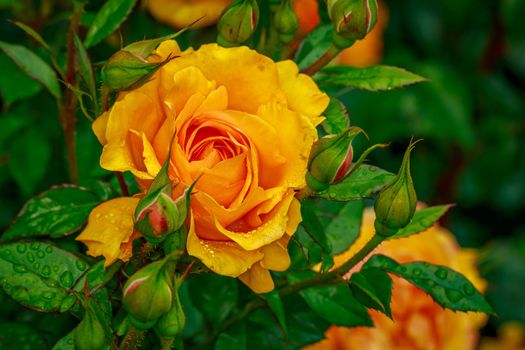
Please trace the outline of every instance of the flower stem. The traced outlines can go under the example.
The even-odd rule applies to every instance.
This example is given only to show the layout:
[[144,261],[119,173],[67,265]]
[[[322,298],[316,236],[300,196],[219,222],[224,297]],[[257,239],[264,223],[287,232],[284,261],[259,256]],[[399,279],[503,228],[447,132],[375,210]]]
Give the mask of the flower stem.
[[[343,279],[344,275],[364,259],[378,246],[385,240],[384,236],[376,234],[367,244],[350,259],[338,268],[323,274],[319,274],[312,278],[303,280],[286,286],[278,290],[280,297],[282,298],[299,291],[315,286],[319,286],[346,283]],[[264,301],[257,299],[247,303],[242,311],[226,320],[222,326],[214,332],[199,346],[195,349],[202,349],[206,348],[213,343],[218,336],[232,325],[248,316],[254,311],[264,306]]]
[[144,331],[136,329],[135,327],[131,326],[130,327],[121,344],[120,345],[119,350],[135,350],[139,349],[143,339],[144,339]]
[[324,67],[338,55],[341,50],[332,45],[331,45],[327,52],[316,61],[306,68],[302,70],[302,73],[312,76]]

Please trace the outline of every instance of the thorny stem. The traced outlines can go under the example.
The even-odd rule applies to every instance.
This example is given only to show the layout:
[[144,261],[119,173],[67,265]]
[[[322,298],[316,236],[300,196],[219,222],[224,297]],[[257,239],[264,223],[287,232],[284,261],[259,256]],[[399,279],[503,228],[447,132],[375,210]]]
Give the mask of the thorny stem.
[[135,327],[131,326],[130,327],[123,340],[121,344],[120,345],[119,350],[138,350],[144,338],[144,331],[136,329]]
[[340,51],[341,50],[332,45],[319,59],[306,68],[302,70],[302,73],[306,74],[311,76],[316,73],[324,67],[338,55]]
[[[66,89],[65,101],[63,105],[59,102],[60,118],[65,136],[65,142],[70,180],[73,183],[78,183],[78,173],[76,149],[76,116],[77,98],[71,89]],[[76,86],[75,55],[74,37],[78,30],[82,9],[81,7],[76,7],[72,15],[67,37],[66,51],[67,63],[67,67],[65,79],[66,83],[72,86]]]
[[[350,270],[369,255],[372,251],[384,241],[386,237],[376,234],[365,246],[350,259],[338,268],[323,274],[319,274],[312,278],[303,280],[299,282],[288,285],[278,290],[279,295],[282,298],[299,291],[315,286],[319,286],[343,283],[347,283],[342,278]],[[264,306],[264,301],[257,299],[246,304],[245,308],[239,313],[227,319],[221,327],[210,335],[197,349],[202,349],[206,348],[213,343],[219,334],[223,332],[236,322],[242,320],[248,316],[254,311]]]

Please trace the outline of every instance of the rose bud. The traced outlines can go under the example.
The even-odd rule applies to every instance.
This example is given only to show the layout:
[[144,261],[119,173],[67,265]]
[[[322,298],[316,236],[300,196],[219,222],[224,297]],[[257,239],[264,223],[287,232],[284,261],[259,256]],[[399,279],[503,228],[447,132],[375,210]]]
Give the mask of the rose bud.
[[285,0],[281,2],[281,3],[275,14],[275,30],[279,33],[279,37],[282,43],[288,43],[293,40],[294,36],[297,31],[299,26],[299,22],[298,17],[292,7],[291,0]]
[[88,301],[85,306],[85,312],[82,320],[75,329],[73,336],[75,349],[82,350],[98,350],[105,349],[108,344],[104,328],[93,309]]
[[321,191],[326,189],[330,185],[341,181],[350,173],[353,155],[352,141],[358,134],[362,132],[362,129],[355,127],[351,127],[337,135],[330,135],[323,137],[316,142],[310,155],[306,180],[309,187],[315,191]]
[[257,1],[253,0],[235,0],[224,9],[218,24],[219,38],[221,42],[232,44],[237,44],[247,41],[252,35],[257,27],[259,12]]
[[109,58],[108,62],[102,67],[101,73],[102,81],[106,86],[115,91],[129,90],[137,87],[147,82],[152,75],[164,64],[171,60],[169,58],[161,62],[149,62],[144,58],[137,54],[126,50],[120,50]]
[[180,300],[179,293],[180,283],[176,282],[175,284],[172,303],[172,308],[166,314],[161,317],[155,326],[155,330],[160,339],[169,339],[175,337],[181,333],[185,325],[186,319]]
[[376,232],[381,235],[388,236],[395,234],[400,229],[406,226],[411,220],[415,212],[417,201],[416,195],[410,171],[410,154],[415,146],[415,142],[411,142],[405,153],[399,172],[389,185],[386,186],[379,194],[374,206],[376,217],[375,224]]
[[328,0],[327,4],[329,17],[334,25],[336,34],[342,39],[353,40],[359,40],[364,38],[372,29],[377,22],[378,10],[377,0]]
[[130,316],[130,320],[138,329],[147,329],[152,327],[160,317],[167,313],[172,308],[173,292],[173,272],[172,263],[166,258],[149,264],[144,267],[132,275],[125,284],[123,290],[123,306]]

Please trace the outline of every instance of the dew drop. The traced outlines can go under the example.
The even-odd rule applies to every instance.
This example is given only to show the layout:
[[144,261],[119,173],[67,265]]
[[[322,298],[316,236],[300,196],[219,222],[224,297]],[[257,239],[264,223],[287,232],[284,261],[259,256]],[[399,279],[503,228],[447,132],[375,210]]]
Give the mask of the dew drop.
[[30,300],[30,296],[28,291],[27,289],[23,287],[20,287],[16,289],[16,290],[12,295],[14,299],[18,301],[25,302]]
[[27,244],[23,243],[21,243],[17,245],[17,248],[16,248],[19,253],[24,253],[27,249]]
[[33,263],[35,261],[35,257],[33,253],[32,252],[28,252],[27,255],[27,260],[31,263]]
[[44,258],[45,256],[45,255],[44,251],[39,250],[38,252],[37,250],[36,256],[39,258]]
[[55,273],[59,271],[59,269],[60,269],[58,265],[53,265],[52,268],[53,272],[55,272]]
[[75,304],[76,300],[75,296],[71,294],[64,299],[59,308],[60,313],[61,312],[64,312],[68,310]]
[[45,252],[49,254],[51,254],[53,252],[53,248],[51,246],[47,246],[45,249]]
[[32,242],[30,245],[30,249],[34,250],[38,250],[40,247],[40,242]]
[[49,276],[51,274],[51,270],[50,266],[46,265],[44,266],[43,266],[42,270],[42,274],[46,276]]
[[20,264],[16,264],[14,265],[13,266],[13,270],[18,273],[24,273],[28,271],[27,267],[24,265]]
[[4,258],[6,259],[10,257],[11,253],[11,251],[7,249],[1,249],[0,252],[0,257]]
[[470,296],[474,294],[475,294],[476,290],[471,284],[465,284],[464,287],[464,291],[466,295]]
[[76,265],[76,267],[81,271],[82,271],[86,270],[87,266],[86,263],[80,260],[77,260]]
[[446,279],[448,275],[448,271],[446,269],[440,268],[435,272],[435,274],[436,276],[441,279]]
[[40,269],[41,264],[39,262],[35,262],[33,265],[33,268],[36,270]]
[[42,293],[42,297],[45,299],[50,300],[54,298],[56,294],[55,292],[50,291],[46,291]]
[[422,271],[421,269],[417,268],[413,270],[413,276],[417,276],[416,277],[421,275]]
[[446,295],[449,300],[454,303],[455,303],[462,299],[463,297],[461,293],[455,290],[451,289],[447,289],[446,291]]
[[73,276],[71,272],[69,271],[65,271],[59,278],[61,283],[66,287],[71,287],[73,283]]
[[48,286],[54,288],[58,287],[58,283],[55,280],[48,278],[44,279],[43,278],[44,283]]

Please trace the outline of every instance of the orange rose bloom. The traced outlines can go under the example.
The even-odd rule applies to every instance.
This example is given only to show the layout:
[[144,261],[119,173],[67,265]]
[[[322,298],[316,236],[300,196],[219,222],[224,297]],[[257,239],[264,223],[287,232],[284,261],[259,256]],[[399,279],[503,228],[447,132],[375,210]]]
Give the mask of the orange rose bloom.
[[146,0],[146,6],[153,17],[160,21],[176,28],[183,28],[198,20],[193,27],[203,27],[215,24],[218,20],[222,11],[230,2],[230,0]]
[[[393,320],[374,310],[369,311],[375,324],[375,328],[349,328],[332,326],[326,333],[327,339],[307,348],[311,350],[333,349],[356,350],[366,349],[375,350],[391,349],[416,350],[466,350],[475,348],[479,329],[487,319],[485,315],[474,313],[458,313],[444,309],[433,301],[429,296],[403,279],[393,276],[393,288],[391,305]],[[444,265],[463,273],[479,290],[485,290],[486,284],[479,276],[475,267],[477,256],[474,251],[460,248],[452,234],[437,225],[423,233],[405,238],[386,241],[374,252],[386,255],[401,263],[416,261],[425,261],[435,264]],[[336,258],[336,265],[340,265],[361,249],[374,234],[374,215],[372,210],[366,210],[364,216],[360,236],[351,249]]]
[[[156,51],[157,59],[180,56],[161,67],[151,81],[134,90],[120,94],[112,108],[95,121],[93,128],[99,140],[104,146],[100,162],[103,168],[114,171],[131,171],[145,190],[166,160],[170,141],[175,132],[175,138],[170,160],[169,176],[176,182],[180,182],[172,196],[176,196],[200,176],[191,199],[187,248],[189,254],[195,256],[216,273],[239,278],[256,292],[266,292],[273,289],[273,281],[268,270],[282,271],[288,268],[290,262],[287,250],[288,241],[301,220],[299,202],[295,197],[295,191],[304,187],[309,152],[317,137],[315,126],[322,121],[320,115],[327,106],[329,98],[319,90],[311,78],[298,72],[298,67],[291,61],[275,62],[246,47],[224,48],[214,44],[204,45],[199,49],[181,52],[175,41],[165,41]],[[107,221],[95,223],[96,218],[91,218],[88,227],[78,238],[88,245],[93,241],[104,242],[109,237],[93,237]]]

